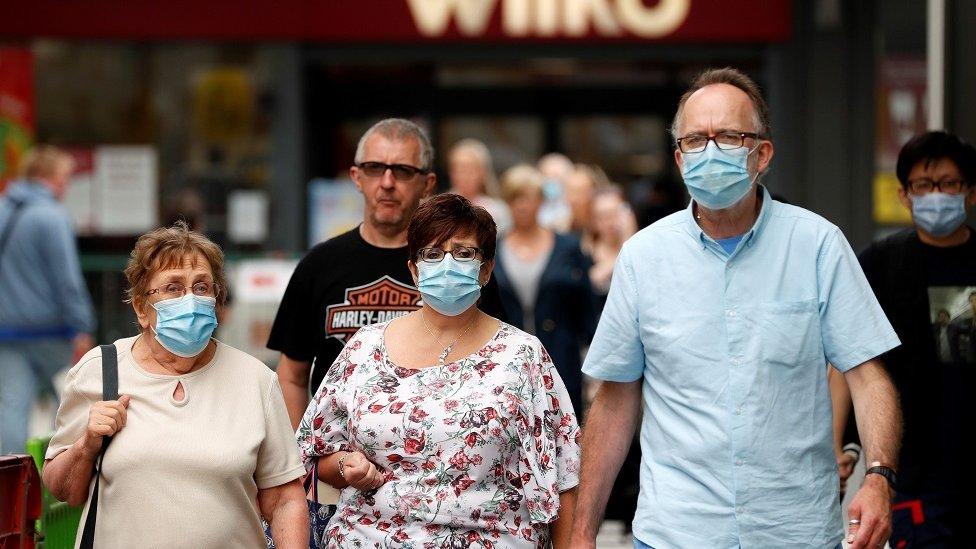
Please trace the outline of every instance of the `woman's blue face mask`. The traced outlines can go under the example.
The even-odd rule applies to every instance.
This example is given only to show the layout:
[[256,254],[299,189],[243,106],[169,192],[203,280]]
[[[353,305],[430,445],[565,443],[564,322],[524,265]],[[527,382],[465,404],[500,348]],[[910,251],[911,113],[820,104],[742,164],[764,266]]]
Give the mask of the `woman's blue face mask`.
[[157,341],[166,349],[175,355],[186,358],[195,357],[205,349],[217,325],[216,308],[216,299],[212,297],[198,296],[188,292],[184,297],[163,300],[152,304],[157,313],[155,326],[151,327]]
[[459,262],[448,252],[441,261],[434,263],[420,260],[416,262],[418,274],[417,286],[424,302],[436,311],[447,316],[457,316],[468,309],[477,302],[481,295],[480,272],[482,262],[478,260]]

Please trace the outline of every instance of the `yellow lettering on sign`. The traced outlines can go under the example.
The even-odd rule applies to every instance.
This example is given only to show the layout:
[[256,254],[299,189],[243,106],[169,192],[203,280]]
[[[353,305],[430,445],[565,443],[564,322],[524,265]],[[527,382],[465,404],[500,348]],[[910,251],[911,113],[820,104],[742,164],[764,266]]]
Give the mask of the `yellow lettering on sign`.
[[538,36],[548,37],[555,36],[559,29],[559,13],[558,6],[559,0],[535,0],[536,8],[536,31]]
[[645,6],[642,0],[616,0],[618,20],[623,26],[635,35],[646,38],[656,38],[668,35],[678,29],[685,21],[690,10],[691,0],[660,0],[656,6],[652,7]]
[[644,0],[406,0],[418,30],[425,36],[436,37],[445,34],[453,20],[462,35],[474,37],[484,34],[500,1],[503,32],[508,36],[519,37],[532,36],[551,37],[561,34],[572,37],[584,37],[591,27],[600,36],[620,36],[624,30],[642,38],[658,38],[676,31],[687,20],[692,0],[661,0],[653,7],[645,6]]
[[566,0],[564,13],[565,29],[567,35],[573,37],[581,37],[586,35],[592,22],[594,29],[598,34],[606,36],[618,36],[621,32],[621,28],[615,17],[614,12],[609,0]]
[[503,30],[506,35],[520,37],[528,36],[531,29],[531,2],[534,0],[503,0],[503,7],[502,20]]
[[489,22],[497,0],[406,0],[419,31],[426,36],[438,36],[445,33],[453,17],[461,34],[468,36],[476,36],[484,33]]

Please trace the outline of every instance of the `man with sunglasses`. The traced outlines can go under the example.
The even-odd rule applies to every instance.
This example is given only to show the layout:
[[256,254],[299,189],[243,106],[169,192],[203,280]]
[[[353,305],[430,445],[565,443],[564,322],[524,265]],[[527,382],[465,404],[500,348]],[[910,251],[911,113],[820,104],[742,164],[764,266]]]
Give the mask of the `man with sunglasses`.
[[574,549],[593,548],[602,511],[643,409],[640,435],[642,455],[640,496],[633,526],[636,547],[752,548],[757,547],[840,547],[843,534],[826,367],[828,361],[845,374],[858,409],[868,459],[884,465],[868,478],[850,506],[852,548],[877,547],[885,541],[890,525],[888,479],[897,456],[899,416],[894,389],[876,357],[899,344],[840,229],[811,212],[773,200],[758,180],[773,158],[768,109],[755,83],[735,68],[704,71],[680,100],[672,131],[676,142],[675,159],[692,199],[687,209],[659,220],[627,241],[619,255],[604,312],[583,366],[584,373],[603,380],[584,427],[583,463],[574,526]]
[[976,415],[972,402],[976,356],[976,240],[965,219],[976,203],[976,148],[955,135],[936,130],[916,136],[903,145],[897,160],[896,173],[900,183],[899,198],[911,214],[914,226],[870,245],[860,256],[861,266],[903,344],[882,357],[900,394],[904,417],[904,434],[893,509],[891,547],[957,547],[972,544],[966,522],[971,516],[973,480],[958,469],[965,460],[965,432],[972,428]]
[[[364,133],[358,144],[350,176],[364,197],[364,220],[358,227],[315,246],[304,257],[293,274],[281,303],[269,338],[268,347],[282,352],[277,369],[290,419],[296,429],[308,404],[310,393],[315,391],[350,336],[363,326],[396,318],[419,308],[422,301],[407,267],[408,256],[406,234],[408,223],[422,200],[434,191],[437,179],[433,169],[433,148],[425,132],[412,121],[393,118],[379,121]],[[484,289],[481,309],[498,318],[502,311],[496,283],[492,280]]]

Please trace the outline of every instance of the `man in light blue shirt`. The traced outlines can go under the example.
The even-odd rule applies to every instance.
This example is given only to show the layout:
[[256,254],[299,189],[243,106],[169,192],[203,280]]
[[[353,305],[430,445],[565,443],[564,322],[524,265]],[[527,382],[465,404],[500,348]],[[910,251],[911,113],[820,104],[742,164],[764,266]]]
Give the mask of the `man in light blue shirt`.
[[756,181],[773,157],[766,105],[753,81],[732,68],[704,72],[682,98],[675,118],[676,160],[693,200],[689,207],[641,231],[626,243],[618,258],[606,307],[582,370],[603,381],[584,428],[583,464],[575,516],[573,548],[592,547],[612,483],[624,458],[643,405],[641,483],[638,508],[633,527],[636,547],[675,548],[837,547],[844,536],[831,431],[831,404],[827,381],[828,362],[845,374],[851,390],[869,462],[879,462],[878,474],[869,474],[849,509],[853,547],[878,547],[890,533],[888,472],[894,473],[901,420],[894,388],[876,357],[899,344],[840,229],[811,212],[775,201]]

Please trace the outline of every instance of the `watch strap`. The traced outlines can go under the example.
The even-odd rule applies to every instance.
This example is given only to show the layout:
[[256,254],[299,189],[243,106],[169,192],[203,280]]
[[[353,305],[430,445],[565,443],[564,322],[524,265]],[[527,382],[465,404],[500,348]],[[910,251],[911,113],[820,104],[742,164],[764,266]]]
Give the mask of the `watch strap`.
[[887,481],[890,487],[894,489],[896,485],[897,478],[897,474],[895,470],[889,467],[881,465],[875,465],[865,470],[865,476],[872,474],[877,474],[883,476]]

